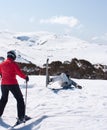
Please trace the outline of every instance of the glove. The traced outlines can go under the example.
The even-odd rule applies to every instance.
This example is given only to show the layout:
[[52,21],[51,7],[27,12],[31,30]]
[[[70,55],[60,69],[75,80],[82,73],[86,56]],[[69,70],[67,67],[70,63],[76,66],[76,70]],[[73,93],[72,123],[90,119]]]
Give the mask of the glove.
[[27,83],[29,81],[29,77],[27,75],[25,80],[26,80]]
[[78,85],[78,87],[77,85],[78,89],[82,89],[82,86]]
[[53,78],[51,78],[50,77],[49,82],[53,82]]

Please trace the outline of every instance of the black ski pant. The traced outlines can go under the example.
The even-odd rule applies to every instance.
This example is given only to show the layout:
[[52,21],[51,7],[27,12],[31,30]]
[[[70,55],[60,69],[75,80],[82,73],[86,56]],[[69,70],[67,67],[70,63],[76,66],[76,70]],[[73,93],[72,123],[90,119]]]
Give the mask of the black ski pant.
[[17,102],[17,115],[19,119],[24,117],[25,115],[25,106],[23,96],[21,91],[19,87],[19,85],[1,85],[1,90],[2,94],[0,102],[0,115],[1,117],[3,113],[8,100],[9,91],[11,91],[11,92],[14,96]]

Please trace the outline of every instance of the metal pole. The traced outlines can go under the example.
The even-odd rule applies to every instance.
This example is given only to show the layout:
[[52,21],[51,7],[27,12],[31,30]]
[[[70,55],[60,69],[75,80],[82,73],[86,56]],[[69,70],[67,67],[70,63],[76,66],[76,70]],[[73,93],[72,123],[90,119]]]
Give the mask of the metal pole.
[[27,100],[27,89],[28,85],[26,80],[26,85],[25,98],[25,114],[26,116],[26,112]]
[[46,88],[49,82],[49,78],[48,67],[49,58],[47,58],[46,65]]

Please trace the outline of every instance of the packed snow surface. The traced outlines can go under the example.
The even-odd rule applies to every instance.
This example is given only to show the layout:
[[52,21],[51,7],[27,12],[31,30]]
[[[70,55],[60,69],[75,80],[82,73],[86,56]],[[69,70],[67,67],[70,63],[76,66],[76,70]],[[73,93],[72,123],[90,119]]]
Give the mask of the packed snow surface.
[[[32,117],[33,118],[30,123],[26,122],[25,126],[21,128],[16,128],[19,130],[107,130],[107,81],[105,80],[90,80],[76,79],[72,79],[75,81],[79,84],[83,86],[82,90],[77,89],[73,89],[54,91],[50,89],[49,88],[54,87],[58,88],[58,84],[53,85],[49,85],[46,89],[45,83],[46,79],[45,76],[30,76],[30,80],[28,84],[27,95],[27,115]],[[1,119],[0,120],[0,130],[5,130],[16,122],[17,113],[16,108],[16,102],[11,93],[10,92],[8,103],[6,107],[3,115]],[[19,84],[24,97],[25,98],[26,85],[23,79],[22,79],[18,77]],[[0,91],[0,95],[1,97],[1,93]]]

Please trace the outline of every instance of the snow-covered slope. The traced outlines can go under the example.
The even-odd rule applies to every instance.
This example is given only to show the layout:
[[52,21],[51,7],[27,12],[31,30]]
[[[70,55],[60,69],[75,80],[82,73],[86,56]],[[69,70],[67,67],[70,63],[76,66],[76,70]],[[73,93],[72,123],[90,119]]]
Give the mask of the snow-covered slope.
[[[73,90],[61,90],[56,93],[45,87],[45,82],[46,76],[29,76],[30,80],[28,84],[27,111],[27,115],[34,117],[39,114],[42,115],[38,120],[34,119],[30,124],[19,130],[78,130],[107,130],[107,80],[83,80],[73,79],[78,83],[83,86],[82,90],[75,89]],[[18,56],[17,61],[28,62],[30,61],[38,65],[42,65],[46,62],[46,58],[50,56],[50,61],[57,60],[65,61],[66,60],[70,60],[75,57],[81,59],[85,59],[93,63],[107,64],[107,59],[106,61],[107,53],[107,45],[96,44],[92,44],[87,42],[68,35],[60,36],[46,32],[30,33],[18,33],[0,32],[0,57],[6,57],[6,53],[11,49],[16,49]],[[7,128],[15,123],[17,114],[16,107],[16,102],[11,93],[10,92],[8,103],[5,109],[3,116],[0,120],[0,130],[7,130]],[[23,79],[18,78],[19,83],[25,100],[25,91],[26,87]],[[1,97],[1,90],[0,95]]]
[[46,62],[46,58],[49,57],[50,57],[50,61],[54,61],[58,60],[63,61],[69,60],[70,62],[72,58],[76,58],[83,59],[90,61],[92,63],[96,63],[107,64],[107,59],[106,61],[107,53],[107,45],[99,44],[92,44],[69,35],[56,35],[52,33],[46,32],[25,33],[16,33],[4,32],[0,32],[0,56],[6,57],[6,53],[8,50],[15,49],[17,52],[18,56],[17,61],[28,62],[30,61],[37,65],[42,65]]
[[[107,130],[107,81],[101,80],[84,80],[72,79],[81,85],[84,86],[82,90],[77,89],[71,90],[61,90],[56,93],[49,89],[45,87],[45,77],[43,76],[30,76],[30,80],[28,84],[27,111],[27,115],[31,116],[32,117],[38,116],[40,118],[33,119],[33,120],[30,124],[26,123],[25,127],[21,129],[22,128],[16,129],[19,130]],[[8,127],[16,122],[17,113],[16,108],[16,102],[11,93],[10,92],[8,103],[5,110],[2,118],[0,121],[0,130],[7,130]],[[19,78],[19,81],[21,89],[25,99],[25,89],[26,89],[24,81]],[[0,91],[0,95],[1,97],[1,93]]]

